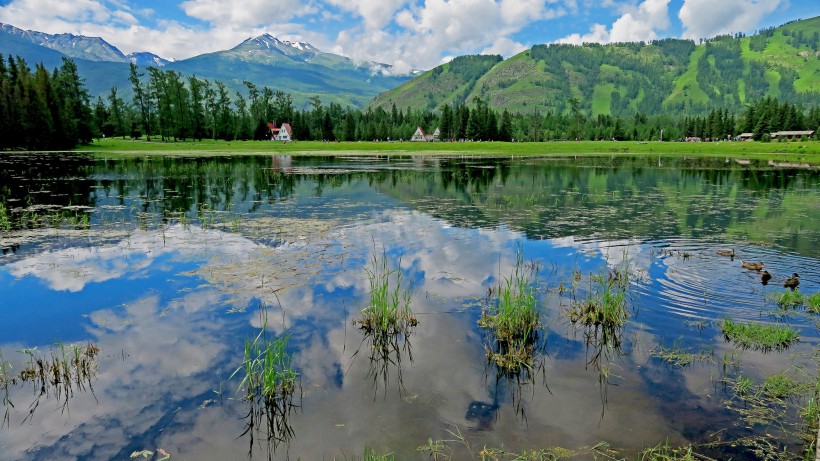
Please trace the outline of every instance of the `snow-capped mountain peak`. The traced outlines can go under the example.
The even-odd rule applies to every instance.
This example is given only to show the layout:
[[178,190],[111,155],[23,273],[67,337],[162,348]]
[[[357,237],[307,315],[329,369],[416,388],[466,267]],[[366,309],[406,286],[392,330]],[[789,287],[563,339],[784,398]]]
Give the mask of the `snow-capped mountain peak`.
[[242,42],[238,47],[244,47],[249,45],[257,47],[261,49],[277,49],[284,52],[290,52],[297,51],[313,53],[321,53],[321,51],[309,43],[303,41],[291,42],[293,41],[282,40],[267,33],[258,36],[249,38]]

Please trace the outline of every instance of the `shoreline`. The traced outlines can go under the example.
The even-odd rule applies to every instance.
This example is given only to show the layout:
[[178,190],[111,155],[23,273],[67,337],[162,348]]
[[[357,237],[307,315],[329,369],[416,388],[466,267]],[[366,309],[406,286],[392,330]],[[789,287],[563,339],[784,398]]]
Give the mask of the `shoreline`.
[[[469,156],[502,157],[535,157],[600,156],[637,157],[644,156],[714,158],[761,160],[769,160],[789,166],[820,166],[820,141],[763,142],[727,142],[701,143],[646,141],[559,141],[536,143],[470,142],[444,143],[372,142],[337,142],[299,141],[284,143],[268,141],[151,141],[109,138],[97,140],[92,144],[61,152],[92,154],[96,156],[240,156],[263,155],[320,156],[425,156],[436,157]],[[42,154],[46,151],[1,151],[0,155],[19,154]]]

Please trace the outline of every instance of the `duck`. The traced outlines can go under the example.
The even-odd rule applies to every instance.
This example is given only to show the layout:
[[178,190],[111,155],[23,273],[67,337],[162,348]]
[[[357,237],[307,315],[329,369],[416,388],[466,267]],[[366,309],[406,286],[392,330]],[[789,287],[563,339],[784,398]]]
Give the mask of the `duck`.
[[767,285],[770,280],[771,280],[772,276],[769,272],[765,270],[761,272],[761,282],[763,285]]
[[732,257],[732,259],[735,255],[735,253],[734,249],[730,249],[732,250],[720,250],[716,251],[716,254],[722,256]]
[[757,263],[741,261],[741,266],[745,269],[759,271],[766,265],[762,262],[757,262]]
[[792,277],[787,278],[785,282],[784,283],[784,287],[793,289],[794,291],[799,285],[799,276],[797,273],[793,273]]

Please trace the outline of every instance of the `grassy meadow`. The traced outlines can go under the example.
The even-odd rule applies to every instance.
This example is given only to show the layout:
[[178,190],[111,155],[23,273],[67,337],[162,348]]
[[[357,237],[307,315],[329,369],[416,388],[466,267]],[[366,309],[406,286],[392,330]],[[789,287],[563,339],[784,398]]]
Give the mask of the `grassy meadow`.
[[74,151],[113,155],[243,155],[267,154],[298,155],[410,155],[433,156],[475,155],[500,156],[630,155],[651,155],[690,156],[708,158],[729,158],[759,160],[773,160],[779,162],[798,162],[804,164],[820,164],[820,141],[773,142],[769,143],[751,142],[690,143],[666,142],[608,141],[566,141],[535,143],[470,142],[464,143],[357,142],[333,142],[329,143],[302,141],[285,143],[266,141],[219,141],[215,140],[167,142],[109,138],[95,140],[91,145],[80,147]]

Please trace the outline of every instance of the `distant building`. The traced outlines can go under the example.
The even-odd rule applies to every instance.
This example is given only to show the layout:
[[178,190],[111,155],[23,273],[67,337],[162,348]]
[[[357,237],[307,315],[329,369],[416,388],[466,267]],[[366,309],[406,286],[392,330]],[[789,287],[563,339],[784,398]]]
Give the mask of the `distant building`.
[[737,136],[737,140],[740,141],[752,141],[754,137],[754,133],[741,133],[741,134]]
[[271,140],[278,141],[293,141],[293,133],[290,124],[284,123],[281,128],[276,128],[276,122],[274,121],[273,123],[269,123],[268,127],[271,133]]
[[421,127],[417,127],[417,129],[410,139],[410,142],[424,142],[428,139],[426,139],[426,135]]
[[426,134],[421,127],[417,127],[417,129],[410,139],[411,142],[434,142],[439,141],[440,133],[439,127],[438,129],[437,127],[433,134]]
[[778,138],[782,138],[793,139],[800,138],[804,137],[809,138],[813,136],[815,132],[813,131],[779,131],[777,132],[771,133],[771,138],[775,139]]

